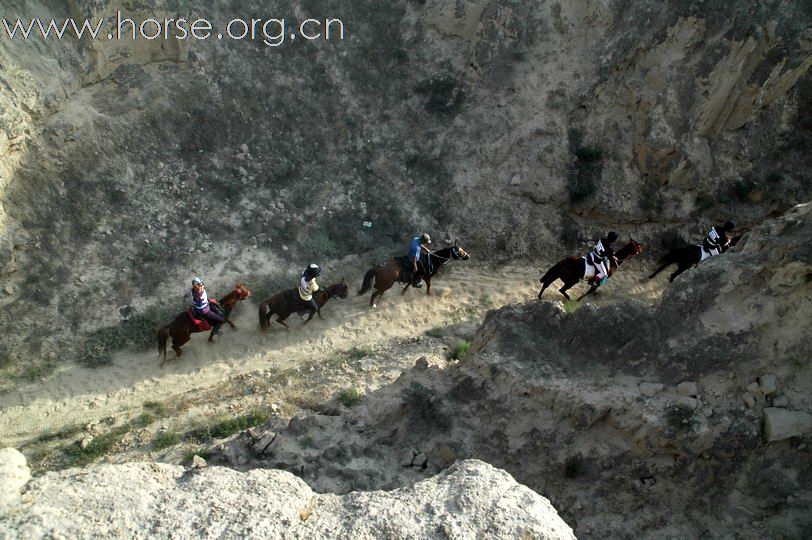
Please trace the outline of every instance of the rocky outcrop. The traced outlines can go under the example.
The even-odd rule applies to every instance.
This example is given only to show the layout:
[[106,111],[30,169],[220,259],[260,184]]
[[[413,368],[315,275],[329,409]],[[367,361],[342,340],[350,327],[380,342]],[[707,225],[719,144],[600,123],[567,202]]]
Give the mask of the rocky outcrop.
[[491,312],[477,334],[469,354],[457,366],[442,370],[421,365],[403,374],[396,383],[366,396],[363,404],[347,413],[294,418],[287,426],[272,424],[246,433],[216,449],[214,459],[242,469],[260,466],[284,468],[296,473],[318,491],[345,492],[354,489],[390,489],[436,473],[461,458],[477,458],[506,469],[529,487],[547,494],[580,537],[706,536],[755,538],[779,534],[796,539],[812,525],[807,510],[812,479],[812,453],[808,431],[810,372],[804,369],[811,343],[805,328],[812,315],[812,204],[805,204],[751,231],[733,251],[705,262],[679,277],[656,306],[628,300],[600,308],[587,304],[570,313],[553,301],[510,306]]
[[[26,0],[16,2],[6,17],[112,18],[118,10],[137,21],[150,17],[205,17],[220,26],[235,17],[342,18],[348,31],[346,41],[290,43],[274,48],[245,40],[0,40],[3,89],[0,107],[0,271],[16,293],[0,292],[0,324],[16,324],[12,353],[44,360],[53,352],[64,358],[80,357],[79,337],[122,322],[108,317],[126,302],[152,327],[191,270],[228,269],[209,280],[282,281],[302,263],[289,260],[292,253],[326,262],[348,253],[377,255],[400,249],[410,230],[430,230],[440,239],[459,237],[474,252],[511,257],[574,249],[610,226],[654,245],[665,231],[686,236],[704,233],[711,220],[735,212],[739,222],[755,222],[769,212],[809,199],[810,68],[809,14],[804,3],[770,1],[742,4],[529,0],[381,2],[367,0],[332,6],[288,0],[261,14],[248,14],[232,2],[84,0]],[[115,347],[120,340],[97,340],[85,348]],[[75,328],[50,325],[57,318],[75,322]],[[93,310],[77,299],[94,295]],[[118,291],[109,297],[94,292],[107,288]],[[46,326],[52,343],[41,344]],[[301,185],[319,186],[306,195]]]
[[[189,469],[173,465],[140,463],[104,466],[46,474],[31,482],[4,515],[0,513],[0,535],[6,538],[98,537],[113,538],[371,538],[504,538],[575,539],[571,529],[561,520],[547,500],[515,482],[508,474],[476,460],[462,461],[436,477],[392,492],[360,492],[341,496],[316,494],[302,481],[286,471],[260,470],[243,473],[220,467]],[[11,456],[18,460],[23,456],[6,448],[1,455],[0,471]]]

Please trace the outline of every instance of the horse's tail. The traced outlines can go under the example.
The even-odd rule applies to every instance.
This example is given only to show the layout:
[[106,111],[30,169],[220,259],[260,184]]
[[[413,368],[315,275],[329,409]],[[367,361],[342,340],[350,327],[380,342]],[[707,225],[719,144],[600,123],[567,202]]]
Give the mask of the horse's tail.
[[372,285],[372,283],[376,272],[374,267],[365,274],[362,285],[359,291],[358,290],[358,295],[362,295],[369,291]]
[[266,300],[259,305],[258,311],[260,326],[263,330],[268,328],[269,324],[269,317],[267,313],[268,301]]
[[566,263],[567,259],[564,259],[556,264],[548,270],[540,280],[541,283],[547,286],[558,278],[560,273],[561,267]]
[[167,343],[170,336],[170,325],[168,325],[158,330],[157,335],[157,340],[159,356],[162,360],[161,365],[166,359],[166,355]]

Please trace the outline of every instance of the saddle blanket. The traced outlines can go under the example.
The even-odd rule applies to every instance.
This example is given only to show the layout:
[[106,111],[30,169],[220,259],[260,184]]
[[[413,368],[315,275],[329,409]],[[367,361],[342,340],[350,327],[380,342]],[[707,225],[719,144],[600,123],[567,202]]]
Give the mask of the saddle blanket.
[[597,273],[596,267],[590,263],[586,257],[580,257],[584,261],[585,271],[584,275],[582,279],[588,280],[594,277]]
[[712,252],[708,251],[704,246],[700,245],[698,247],[700,248],[701,254],[700,262],[701,262],[713,256],[718,254],[719,253],[714,251]]

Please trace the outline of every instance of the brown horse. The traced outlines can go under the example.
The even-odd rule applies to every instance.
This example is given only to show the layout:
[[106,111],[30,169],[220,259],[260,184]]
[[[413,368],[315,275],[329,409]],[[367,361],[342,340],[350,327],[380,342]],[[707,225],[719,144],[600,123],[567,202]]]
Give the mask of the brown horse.
[[[172,337],[172,347],[178,358],[182,353],[181,346],[189,341],[191,334],[201,332],[198,327],[190,318],[187,310],[178,315],[173,322],[161,328],[157,334],[158,348],[162,368],[166,361],[168,337]],[[235,289],[217,302],[210,298],[210,305],[212,309],[218,309],[229,325],[236,331],[236,325],[228,318],[237,303],[248,299],[251,295],[250,291],[243,283],[238,283]],[[215,325],[211,331],[208,341],[213,343],[215,335],[219,332],[220,325]]]
[[270,327],[272,315],[276,314],[278,323],[289,329],[288,325],[284,321],[293,313],[310,312],[309,317],[304,321],[303,325],[308,323],[313,318],[314,314],[318,313],[319,318],[323,318],[320,312],[321,308],[326,304],[328,300],[334,297],[346,298],[348,294],[348,285],[342,277],[341,282],[333,284],[317,291],[312,295],[320,308],[314,313],[309,303],[301,299],[296,288],[286,290],[278,293],[259,305],[259,317],[260,327],[264,330]]
[[[571,256],[559,262],[547,271],[539,281],[544,285],[538,295],[540,300],[545,289],[551,285],[557,279],[561,279],[565,285],[559,290],[568,301],[570,297],[566,291],[583,279],[586,271],[586,259],[583,257]],[[617,266],[614,260],[610,258],[610,265],[607,278],[612,275],[619,265],[625,260],[640,253],[643,249],[636,241],[630,238],[630,242],[614,254],[617,259]],[[590,289],[577,300],[579,301],[584,297],[596,291],[600,284],[592,284]]]
[[[374,282],[375,291],[370,297],[370,307],[376,307],[375,299],[383,294],[397,282],[407,283],[400,294],[405,293],[411,285],[411,281],[405,277],[410,273],[408,267],[410,263],[403,258],[393,258],[379,264],[368,271],[364,277],[362,286],[358,292],[359,297],[369,291]],[[426,293],[430,295],[432,277],[436,274],[445,263],[452,260],[469,260],[469,254],[455,241],[454,245],[428,254],[428,273],[422,277],[426,284]]]

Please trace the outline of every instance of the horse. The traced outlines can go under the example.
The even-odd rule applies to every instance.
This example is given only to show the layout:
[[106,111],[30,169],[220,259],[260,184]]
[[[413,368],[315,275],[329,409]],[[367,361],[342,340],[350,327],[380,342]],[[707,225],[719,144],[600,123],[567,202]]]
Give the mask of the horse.
[[[407,283],[400,294],[405,294],[411,285],[411,280],[404,276],[410,275],[409,262],[403,258],[393,258],[379,264],[371,269],[365,274],[362,285],[358,292],[359,297],[369,291],[373,285],[373,279],[375,290],[370,297],[370,307],[376,307],[375,299],[383,294],[397,282]],[[453,260],[468,260],[471,256],[455,241],[453,246],[441,249],[434,252],[429,252],[428,257],[430,271],[423,278],[426,284],[427,295],[431,295],[431,280],[446,262]]]
[[[557,279],[561,279],[565,285],[559,290],[567,300],[571,299],[566,291],[583,279],[586,272],[586,257],[571,256],[562,260],[549,269],[540,280],[543,286],[537,297],[541,299],[544,291]],[[630,242],[615,253],[616,263],[614,259],[610,258],[610,265],[608,271],[607,280],[625,260],[642,252],[641,245],[630,237]],[[590,289],[583,295],[576,300],[580,301],[586,296],[595,292],[601,284],[592,284]]]
[[[687,245],[675,249],[667,253],[659,262],[660,266],[647,279],[652,279],[658,274],[673,263],[678,265],[677,270],[669,277],[669,283],[674,281],[675,278],[688,269],[696,265],[702,261],[702,251],[703,249],[701,245]],[[722,247],[722,253],[726,252],[728,249],[736,245],[743,235],[738,235],[730,239],[730,242]]]
[[[172,347],[178,358],[182,353],[181,346],[190,340],[191,334],[205,331],[208,329],[201,329],[191,320],[188,310],[181,313],[169,324],[161,328],[157,333],[158,349],[161,360],[160,366],[163,367],[166,361],[168,337],[172,337]],[[219,302],[210,298],[210,307],[219,311],[233,330],[237,329],[233,322],[228,318],[238,302],[242,302],[251,296],[251,292],[243,283],[237,283],[235,289],[224,297]],[[208,342],[213,343],[214,337],[219,331],[219,324],[212,327]]]
[[312,313],[310,304],[301,299],[296,288],[283,291],[276,294],[260,304],[258,311],[261,330],[265,330],[270,327],[272,315],[276,314],[278,323],[289,329],[288,325],[284,322],[293,312],[311,311],[308,318],[304,321],[303,325],[309,323],[316,312],[320,318],[323,318],[319,310],[333,297],[348,298],[348,286],[343,277],[341,282],[330,285],[324,289],[320,289],[312,294],[320,309]]

